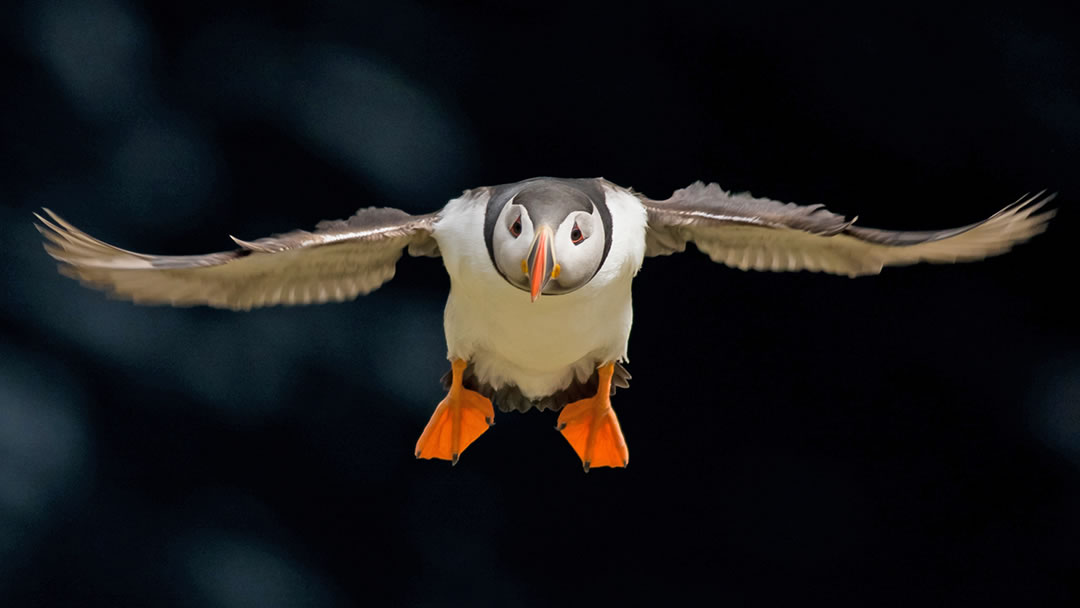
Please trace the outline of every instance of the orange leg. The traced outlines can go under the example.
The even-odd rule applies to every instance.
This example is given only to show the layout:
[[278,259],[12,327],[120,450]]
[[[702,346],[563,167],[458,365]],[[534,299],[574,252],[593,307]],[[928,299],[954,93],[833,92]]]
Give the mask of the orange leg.
[[610,402],[610,391],[614,365],[610,363],[599,369],[599,383],[596,395],[567,405],[560,414],[557,428],[569,442],[583,462],[584,471],[588,472],[592,467],[625,467],[628,463],[628,449],[617,419]]
[[438,406],[425,428],[416,445],[415,452],[417,458],[430,459],[434,458],[448,460],[456,465],[462,451],[493,425],[494,411],[491,401],[474,391],[462,387],[464,372],[468,363],[459,359],[452,361],[452,385],[447,396]]

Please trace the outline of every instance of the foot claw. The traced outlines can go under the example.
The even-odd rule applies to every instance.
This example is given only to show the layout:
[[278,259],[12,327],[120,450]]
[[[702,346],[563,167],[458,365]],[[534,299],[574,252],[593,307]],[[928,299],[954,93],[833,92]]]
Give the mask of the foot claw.
[[458,464],[460,454],[456,453],[454,453],[451,458],[451,462],[452,466],[456,466],[457,462]]
[[590,469],[590,462],[586,460],[583,464],[583,469],[585,474],[589,473]]

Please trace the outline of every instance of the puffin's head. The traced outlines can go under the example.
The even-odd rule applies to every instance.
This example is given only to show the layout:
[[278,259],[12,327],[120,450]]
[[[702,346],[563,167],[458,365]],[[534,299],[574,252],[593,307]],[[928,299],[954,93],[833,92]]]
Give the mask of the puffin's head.
[[569,293],[585,285],[597,274],[610,248],[611,238],[611,222],[602,191],[592,180],[561,180],[543,178],[512,185],[503,190],[497,188],[489,204],[485,226],[485,239],[494,264],[502,276],[512,285],[530,293],[534,302],[543,294],[553,295]]

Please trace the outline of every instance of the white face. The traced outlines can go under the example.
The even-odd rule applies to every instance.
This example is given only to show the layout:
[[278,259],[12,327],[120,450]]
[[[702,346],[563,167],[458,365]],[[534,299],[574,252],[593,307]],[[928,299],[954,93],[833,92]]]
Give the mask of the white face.
[[[547,271],[538,280],[542,282],[542,293],[549,295],[569,293],[585,285],[596,273],[602,260],[606,236],[600,214],[594,205],[591,212],[574,211],[559,221],[558,225],[543,225],[533,221],[526,207],[511,200],[502,210],[496,222],[492,242],[495,261],[500,271],[514,285],[526,291],[532,290],[535,271]],[[540,233],[544,233],[545,260],[538,259],[537,250]]]

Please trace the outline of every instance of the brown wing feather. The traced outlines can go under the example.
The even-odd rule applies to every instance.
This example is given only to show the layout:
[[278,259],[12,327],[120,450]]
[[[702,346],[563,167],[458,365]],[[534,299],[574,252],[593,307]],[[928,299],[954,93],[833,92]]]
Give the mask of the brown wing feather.
[[233,238],[240,249],[194,256],[161,256],[136,253],[116,247],[88,235],[45,208],[49,219],[37,214],[37,228],[46,239],[45,250],[60,263],[60,272],[93,287],[141,304],[202,305],[239,310],[276,305],[296,305],[349,300],[378,288],[394,275],[396,263],[406,246],[427,253],[435,250],[431,233],[435,214],[412,216],[397,209],[367,208],[348,219],[322,223],[313,232],[297,231],[248,242]]
[[879,273],[884,266],[906,265],[920,262],[947,263],[977,260],[1002,253],[1044,231],[1054,211],[1038,213],[1055,195],[1026,197],[981,222],[954,229],[937,231],[893,231],[864,228],[818,205],[802,206],[725,192],[716,185],[698,183],[676,192],[666,201],[643,200],[648,212],[647,255],[666,255],[684,250],[687,243],[692,242],[715,261],[744,270],[796,271],[806,270],[853,276]]

